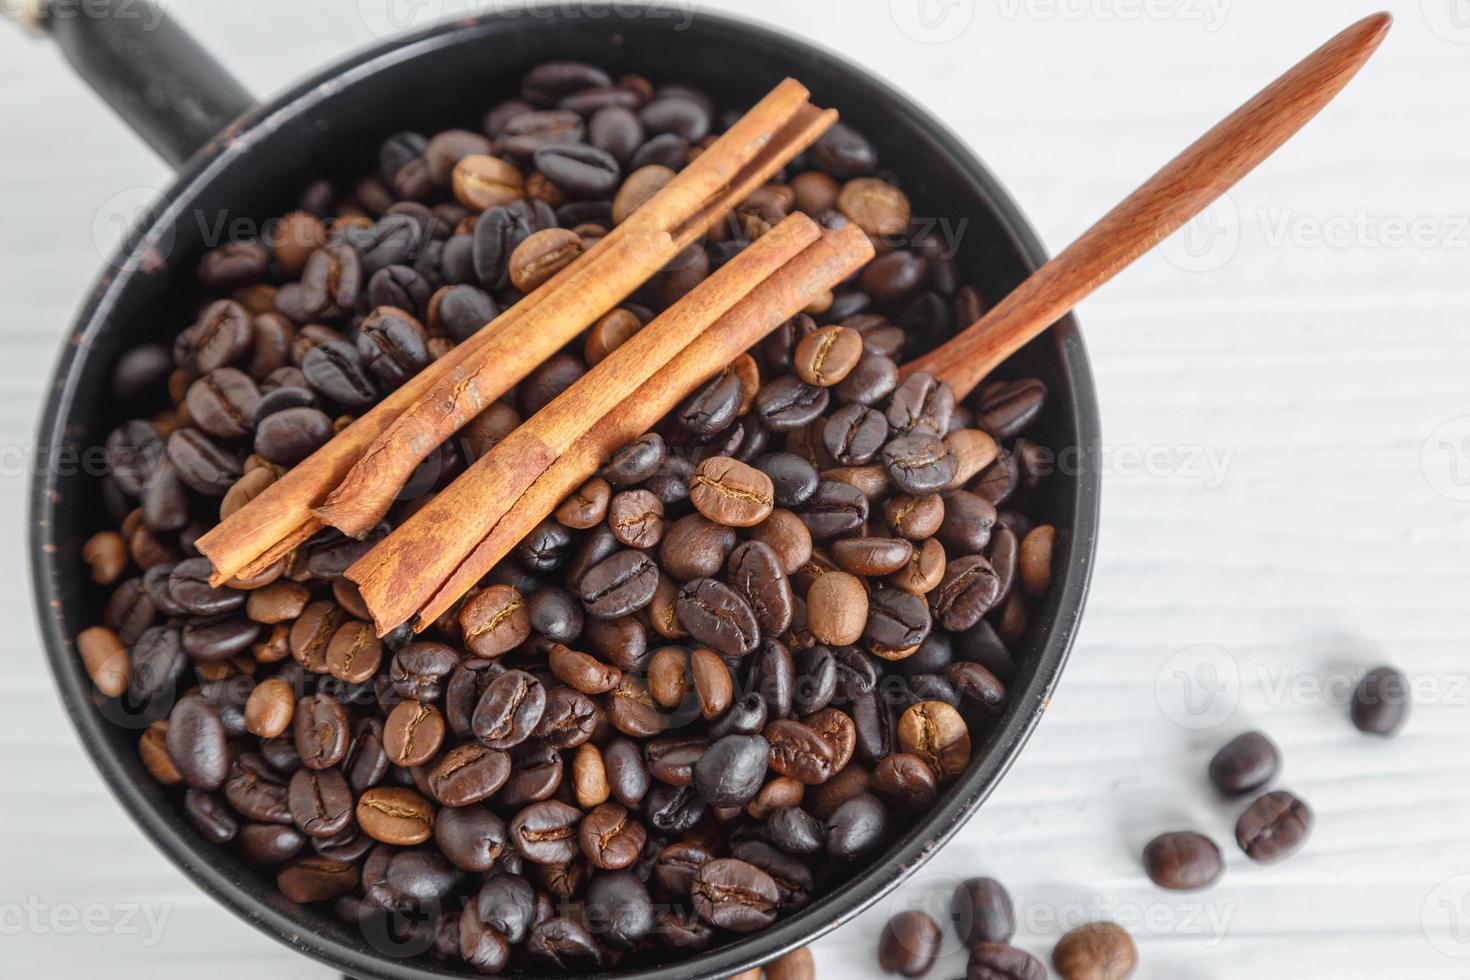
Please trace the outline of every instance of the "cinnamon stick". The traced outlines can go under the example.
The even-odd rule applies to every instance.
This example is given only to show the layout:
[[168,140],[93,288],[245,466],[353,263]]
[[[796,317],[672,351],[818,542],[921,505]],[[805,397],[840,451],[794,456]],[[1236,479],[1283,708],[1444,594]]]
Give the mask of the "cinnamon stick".
[[[590,266],[601,265],[617,244],[636,229],[617,227],[569,267],[398,389],[249,503],[196,541],[199,551],[212,561],[214,585],[260,573],[313,535],[323,524],[310,512],[350,470],[364,452],[403,411],[421,399],[457,366],[479,355],[500,332],[514,330],[534,308]],[[830,125],[836,114],[818,112],[806,102],[808,90],[789,78],[777,86],[707,151],[691,163],[648,203],[656,206],[651,211],[681,239],[689,232],[690,221],[716,221],[721,214],[710,212],[711,201],[729,200],[729,187],[757,187]]]
[[[394,612],[376,623],[381,631],[413,618],[416,631],[421,631],[446,612],[571,492],[596,473],[612,452],[652,427],[685,397],[771,331],[866,263],[873,255],[873,246],[860,229],[851,225],[825,235],[754,290],[710,328],[704,331],[647,382],[580,437],[527,489],[484,539],[471,549],[462,542],[455,552],[463,557],[443,585],[407,579],[397,583],[405,598],[394,604]],[[346,572],[356,582],[359,565],[367,567],[373,556],[371,552]],[[398,619],[398,612],[416,601],[417,616]],[[376,618],[385,611],[368,604]]]
[[369,609],[385,623],[405,621],[416,609],[414,594],[404,583],[438,584],[452,574],[468,544],[481,540],[539,476],[605,414],[617,408],[703,332],[820,237],[820,228],[809,218],[798,213],[784,220],[663,313],[484,455],[351,568],[350,574]]
[[[313,512],[315,517],[351,536],[365,536],[386,514],[418,465],[433,451],[571,339],[663,268],[725,212],[749,194],[729,187],[688,214],[687,195],[699,191],[670,183],[623,224],[629,230],[598,265],[585,267],[528,314],[515,332],[502,332],[472,358],[461,361],[417,402],[403,411],[371,444],[337,487]],[[793,115],[796,141],[789,143],[772,133],[765,142],[776,152],[755,154],[756,172],[746,171],[741,187],[779,158],[771,172],[826,128],[825,117],[814,109]],[[718,147],[718,143],[695,160],[693,166]],[[766,173],[749,190],[764,182]]]

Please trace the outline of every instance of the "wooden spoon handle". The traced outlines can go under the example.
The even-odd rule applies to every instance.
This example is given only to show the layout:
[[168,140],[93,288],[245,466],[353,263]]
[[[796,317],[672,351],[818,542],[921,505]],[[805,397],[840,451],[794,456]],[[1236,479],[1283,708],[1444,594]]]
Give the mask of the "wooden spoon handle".
[[968,395],[988,373],[1105,283],[1199,213],[1286,142],[1337,95],[1380,45],[1393,20],[1383,11],[1359,21],[1292,68],[1185,150],[1052,260],[1043,266],[985,315],[947,343],[903,367],[903,376],[922,370],[949,383],[959,398]]

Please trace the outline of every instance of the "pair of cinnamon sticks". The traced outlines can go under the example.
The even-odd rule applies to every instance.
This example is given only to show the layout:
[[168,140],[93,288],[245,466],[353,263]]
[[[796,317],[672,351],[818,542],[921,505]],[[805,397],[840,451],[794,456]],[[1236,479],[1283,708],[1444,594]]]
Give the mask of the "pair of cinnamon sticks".
[[[806,88],[787,78],[645,204],[566,269],[375,406],[327,444],[197,541],[200,551],[212,561],[214,583],[245,582],[263,575],[323,527],[332,525],[353,536],[364,536],[384,515],[413,471],[431,452],[594,321],[622,301],[815,140],[836,120],[836,112],[811,106]],[[533,457],[551,464],[557,452],[546,446]],[[789,284],[795,289],[814,280],[809,276]],[[798,239],[782,237],[787,248]],[[766,261],[778,253],[762,251]]]

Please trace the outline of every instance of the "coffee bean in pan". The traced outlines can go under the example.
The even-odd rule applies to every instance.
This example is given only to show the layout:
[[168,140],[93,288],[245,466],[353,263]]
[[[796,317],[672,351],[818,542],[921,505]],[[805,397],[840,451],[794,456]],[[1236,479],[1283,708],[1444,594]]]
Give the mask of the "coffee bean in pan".
[[[193,789],[181,805],[203,835],[236,840],[292,900],[332,902],[354,923],[365,908],[443,905],[433,953],[483,968],[590,969],[631,945],[636,957],[681,956],[799,907],[879,856],[903,819],[926,811],[1003,707],[1026,612],[1048,588],[1054,538],[1037,537],[1042,470],[1026,465],[1046,388],[1025,378],[1006,379],[959,406],[947,388],[917,375],[900,383],[898,366],[978,315],[975,294],[925,239],[890,238],[883,258],[839,288],[822,311],[794,317],[690,396],[531,532],[457,611],[422,630],[377,637],[345,570],[455,475],[791,210],[887,234],[913,209],[862,133],[837,127],[718,228],[465,428],[364,542],[326,531],[259,578],[215,588],[193,543],[217,514],[233,514],[346,425],[572,260],[685,166],[726,113],[694,89],[563,61],[534,70],[521,92],[462,129],[392,135],[347,185],[311,184],[287,219],[288,241],[229,244],[200,262],[194,321],[174,324],[178,341],[126,355],[112,380],[130,415],[106,440],[118,548],[91,553],[92,570],[112,585],[104,622],[127,648],[127,698],[177,698],[178,731],[163,718],[139,743],[154,778]],[[550,910],[561,899],[607,909],[608,929]],[[480,892],[442,884],[456,873],[492,876]],[[716,883],[695,895],[694,878],[716,861]],[[923,704],[925,726],[904,713]]]

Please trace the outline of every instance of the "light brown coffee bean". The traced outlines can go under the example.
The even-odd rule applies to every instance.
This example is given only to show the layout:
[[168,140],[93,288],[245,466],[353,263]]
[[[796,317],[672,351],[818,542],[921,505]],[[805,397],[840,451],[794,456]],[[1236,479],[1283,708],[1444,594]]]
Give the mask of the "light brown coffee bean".
[[595,366],[634,336],[642,327],[642,323],[636,315],[627,309],[617,308],[602,316],[590,329],[584,347],[584,359],[589,367]]
[[772,513],[774,488],[770,477],[763,472],[730,457],[716,456],[704,460],[696,467],[690,482],[690,500],[698,511],[709,520],[731,527],[750,527],[761,523]]
[[615,224],[621,224],[676,176],[675,172],[667,167],[659,165],[647,165],[628,175],[614,197],[612,209],[612,217]]
[[327,670],[333,676],[349,684],[359,684],[368,681],[377,673],[382,661],[382,645],[370,623],[353,620],[344,623],[334,632],[327,648],[326,659]]
[[436,706],[431,703],[409,699],[401,702],[393,708],[384,724],[383,747],[390,761],[399,766],[411,767],[425,764],[437,754],[444,741],[446,729],[444,718]]
[[282,734],[291,726],[295,707],[295,693],[289,683],[279,677],[271,677],[254,686],[247,698],[244,709],[244,723],[247,731],[261,738],[273,738]]
[[366,621],[372,619],[372,613],[362,596],[358,586],[350,580],[345,578],[339,578],[332,582],[332,591],[334,600],[347,612],[358,619]]
[[286,623],[278,623],[273,626],[270,633],[263,639],[252,645],[252,655],[258,664],[276,663],[291,655],[289,642],[290,626]]
[[547,228],[532,234],[517,246],[509,260],[509,272],[513,285],[522,292],[529,293],[550,279],[580,256],[584,250],[581,238],[569,229]]
[[183,782],[183,778],[167,752],[166,742],[168,727],[168,719],[159,719],[150,724],[141,737],[139,744],[139,753],[143,764],[155,781],[166,787],[178,786]]
[[670,576],[661,573],[658,585],[653,598],[647,608],[649,623],[658,634],[666,639],[674,640],[688,635],[677,617],[677,603],[680,587]]
[[911,542],[903,538],[869,537],[857,537],[835,540],[830,547],[830,554],[836,564],[844,570],[861,576],[879,576],[898,572],[908,564],[915,550]]
[[987,433],[977,429],[958,429],[944,436],[942,441],[954,454],[957,466],[956,472],[946,488],[952,490],[962,487],[996,460],[998,448],[993,438]]
[[612,494],[610,484],[600,476],[594,476],[560,503],[554,514],[558,522],[571,529],[586,530],[596,526],[606,517]]
[[530,635],[529,615],[522,595],[513,586],[497,584],[481,590],[462,607],[458,618],[464,637],[465,646],[478,657],[495,658],[515,648],[525,641]]
[[898,739],[903,751],[923,759],[942,780],[956,777],[968,764],[971,752],[971,741],[966,723],[957,710],[945,702],[935,701],[922,701],[910,706],[900,717],[897,727]]
[[934,538],[928,538],[919,545],[903,568],[889,576],[888,580],[905,591],[915,595],[926,595],[939,586],[947,568],[947,557],[942,545]]
[[297,279],[303,271],[310,254],[326,242],[326,231],[321,221],[314,215],[305,211],[293,211],[282,217],[276,227],[273,244],[276,259],[286,279]]
[[363,792],[356,805],[355,813],[358,826],[373,839],[386,844],[406,847],[426,842],[432,834],[435,814],[431,803],[417,792],[403,787],[377,786]]
[[84,630],[77,636],[76,643],[85,668],[96,689],[106,697],[118,697],[127,690],[130,661],[128,648],[113,631],[101,626],[93,626]]
[[93,535],[84,544],[82,550],[82,558],[91,568],[93,580],[102,585],[110,585],[115,583],[126,568],[129,556],[126,542],[120,533],[113,531],[104,531]]
[[220,505],[220,516],[222,520],[231,516],[272,485],[276,479],[276,472],[267,464],[250,469],[226,491]]
[[291,626],[289,636],[290,651],[294,659],[310,672],[321,674],[328,674],[327,657],[328,647],[333,635],[346,618],[344,612],[334,603],[324,600],[309,604]]
[[880,238],[902,235],[907,229],[911,219],[911,207],[907,196],[899,189],[877,178],[856,178],[843,186],[838,196],[837,209],[872,238]]
[[1111,922],[1092,922],[1079,927],[1066,934],[1057,944],[1053,952],[1053,964],[1064,980],[1123,980],[1133,974],[1137,964],[1137,950],[1131,936],[1119,926]]
[[605,664],[589,654],[569,648],[561,644],[554,644],[548,652],[548,665],[553,674],[565,684],[584,694],[602,694],[616,687],[621,678],[621,671]]
[[689,675],[688,656],[684,649],[679,647],[666,647],[654,653],[649,661],[647,679],[649,692],[660,707],[672,709],[682,703],[690,684]]
[[793,357],[793,368],[806,384],[822,387],[834,385],[843,380],[857,364],[863,353],[863,336],[846,326],[830,325],[818,329],[801,339],[797,345]]
[[740,386],[741,396],[736,412],[737,417],[746,415],[750,410],[761,385],[761,377],[758,363],[747,353],[742,353],[726,368],[726,373],[736,378]]
[[246,613],[251,620],[266,624],[274,624],[288,622],[300,616],[310,598],[310,590],[302,584],[287,580],[279,580],[251,592],[247,598]]
[[810,561],[812,553],[812,540],[809,528],[794,512],[783,508],[774,509],[767,519],[752,529],[751,534],[752,539],[766,544],[775,552],[784,572],[789,576],[794,574]]
[[869,606],[867,591],[859,578],[846,572],[833,571],[820,575],[811,585],[807,595],[807,617],[810,631],[822,643],[837,646],[854,644],[860,639],[866,626]]
[[1052,567],[1055,538],[1055,528],[1051,525],[1040,525],[1030,531],[1022,541],[1018,560],[1022,586],[1026,594],[1033,598],[1043,598],[1050,589],[1052,577]]
[[454,195],[465,207],[478,211],[508,204],[524,196],[524,177],[515,166],[497,157],[479,154],[473,154],[461,158],[451,172],[451,182]]
[[575,753],[572,766],[573,786],[577,803],[585,810],[589,810],[606,801],[611,793],[602,752],[592,742],[584,742]]
[[695,691],[703,716],[707,719],[712,720],[719,717],[729,708],[733,698],[733,683],[729,670],[718,654],[711,650],[702,648],[693,651],[690,656],[690,671]]
[[921,541],[937,533],[943,522],[945,510],[943,498],[937,494],[930,494],[917,497],[905,494],[900,494],[889,499],[884,506],[884,518],[893,532],[912,541]]
[[836,209],[840,186],[834,178],[820,171],[813,170],[800,174],[791,180],[795,208],[811,217],[818,218]]

